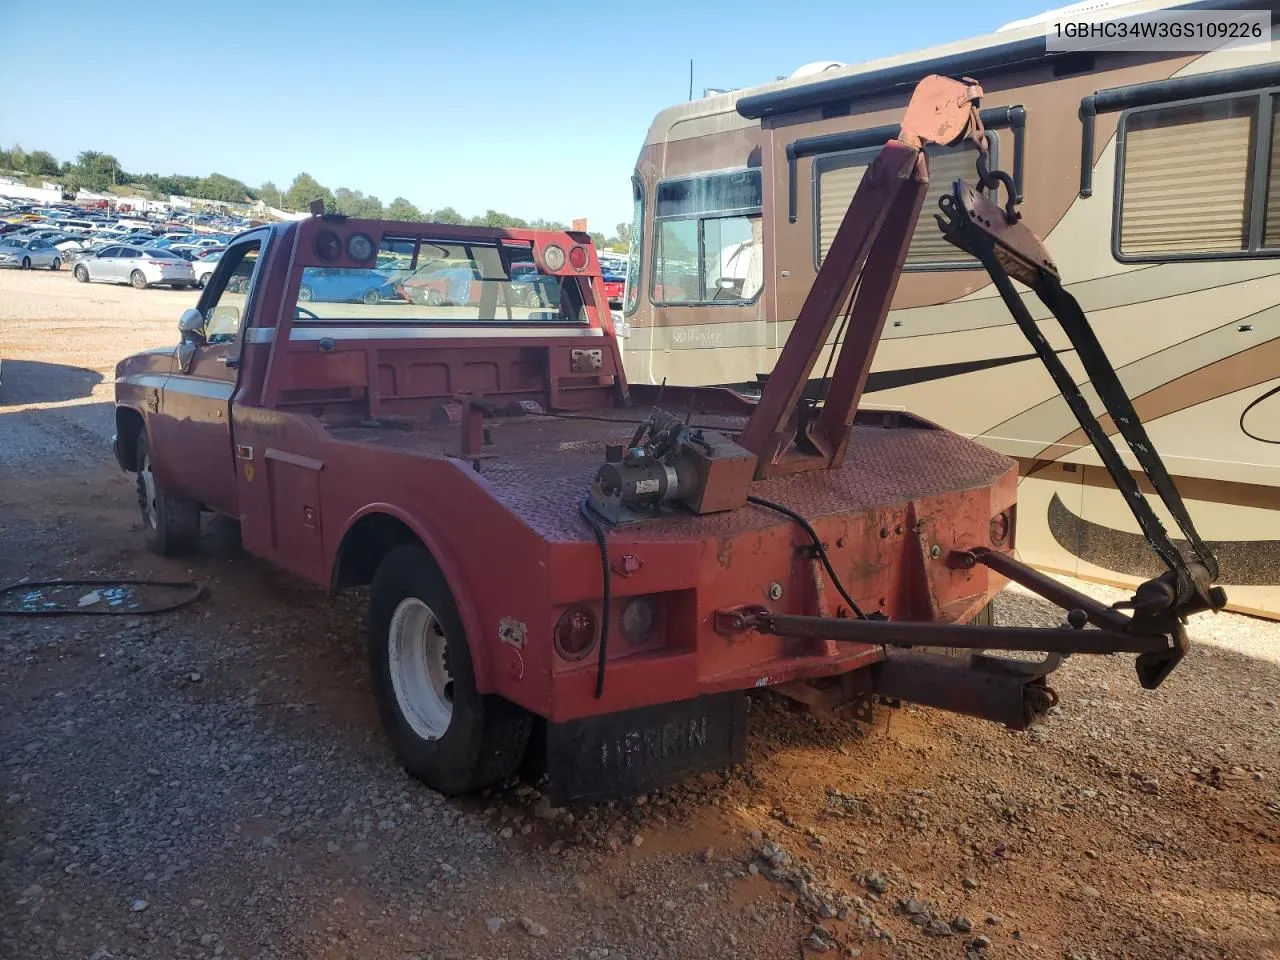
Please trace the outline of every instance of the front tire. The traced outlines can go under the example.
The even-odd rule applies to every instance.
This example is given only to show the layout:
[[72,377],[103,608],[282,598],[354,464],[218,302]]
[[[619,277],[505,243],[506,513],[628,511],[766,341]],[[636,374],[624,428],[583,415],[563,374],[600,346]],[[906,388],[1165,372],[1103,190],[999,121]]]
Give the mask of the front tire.
[[87,268],[82,265],[77,265],[73,271],[75,278],[78,282],[85,283],[89,282],[90,278]]
[[29,257],[24,257],[21,264],[21,269],[26,270],[31,269],[31,261]]
[[59,258],[55,258],[52,262],[50,266],[51,271],[60,271],[61,267],[61,261]]
[[130,284],[136,289],[141,290],[147,288],[148,283],[144,274],[138,270],[134,270],[130,277]]
[[174,557],[190,554],[195,551],[199,535],[200,517],[199,505],[169,492],[157,482],[153,472],[147,437],[145,431],[139,435],[137,443],[137,469],[136,490],[148,547],[161,556]]
[[366,290],[362,298],[364,304],[369,305],[375,305],[379,303],[380,299],[378,291],[371,288],[372,289]]
[[454,599],[438,567],[424,548],[403,545],[389,552],[378,567],[370,592],[368,628],[371,677],[383,726],[399,758],[409,772],[436,790],[453,795],[472,792],[506,778],[516,771],[527,748],[533,721],[527,712],[498,696],[481,694],[477,691],[467,638]]

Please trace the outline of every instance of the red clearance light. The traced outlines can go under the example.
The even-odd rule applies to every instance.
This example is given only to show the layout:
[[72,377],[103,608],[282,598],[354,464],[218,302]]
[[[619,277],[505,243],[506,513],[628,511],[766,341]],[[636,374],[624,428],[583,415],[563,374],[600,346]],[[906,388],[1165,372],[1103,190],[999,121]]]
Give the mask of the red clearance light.
[[575,245],[570,249],[568,257],[570,265],[576,270],[580,271],[586,268],[588,261],[587,253],[585,248],[579,245]]
[[554,630],[553,641],[556,652],[565,660],[576,661],[585,658],[595,645],[597,637],[597,622],[594,613],[585,607],[573,607],[565,611],[559,619]]

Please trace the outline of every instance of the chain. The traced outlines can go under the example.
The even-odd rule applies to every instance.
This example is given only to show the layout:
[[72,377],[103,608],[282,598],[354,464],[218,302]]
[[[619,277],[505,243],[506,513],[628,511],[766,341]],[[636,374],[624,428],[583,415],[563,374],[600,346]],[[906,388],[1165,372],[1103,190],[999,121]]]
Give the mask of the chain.
[[991,169],[989,139],[985,131],[977,103],[971,105],[971,114],[969,136],[977,148],[977,173],[980,186],[998,199],[1000,186],[1004,187],[1007,199],[1003,209],[1006,221],[1010,224],[1020,221],[1021,215],[1017,208],[1017,191],[1012,177],[1004,171]]

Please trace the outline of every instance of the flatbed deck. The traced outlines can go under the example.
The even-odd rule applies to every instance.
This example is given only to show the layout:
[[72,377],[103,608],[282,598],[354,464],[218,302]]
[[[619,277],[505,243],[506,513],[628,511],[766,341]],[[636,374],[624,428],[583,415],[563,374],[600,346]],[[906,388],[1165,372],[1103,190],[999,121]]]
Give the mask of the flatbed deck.
[[[854,425],[847,458],[840,468],[755,481],[751,494],[786,505],[813,520],[887,509],[926,497],[992,485],[1014,467],[1013,460],[944,429],[904,421],[896,426],[862,423]],[[595,411],[579,414],[486,420],[492,439],[479,460],[479,473],[495,496],[548,542],[589,541],[593,536],[580,517],[578,509],[605,454],[605,444],[625,442],[646,413],[635,409]],[[461,459],[458,427],[412,422],[380,426],[342,425],[327,428],[333,439],[373,445],[433,458]],[[682,513],[622,527],[628,540],[668,540],[678,531],[681,537],[726,537],[787,522],[768,510],[750,506],[742,510],[699,516]],[[745,422],[745,417],[710,415],[693,417],[693,425],[735,433]]]

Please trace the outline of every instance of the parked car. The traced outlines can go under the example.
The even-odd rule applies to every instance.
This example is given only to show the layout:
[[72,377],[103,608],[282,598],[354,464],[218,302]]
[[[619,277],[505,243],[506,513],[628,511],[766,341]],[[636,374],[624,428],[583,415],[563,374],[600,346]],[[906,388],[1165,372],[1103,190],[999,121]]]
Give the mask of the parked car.
[[605,266],[602,262],[602,279],[609,305],[614,308],[620,308],[625,290],[626,276],[625,270],[617,270],[611,266]]
[[339,268],[319,268],[308,270],[298,292],[298,302],[321,301],[375,304],[384,299],[402,300],[403,296],[387,275],[376,270],[361,271]]
[[106,246],[94,254],[77,260],[73,272],[77,280],[83,283],[92,282],[129,283],[138,290],[154,285],[168,285],[177,288],[195,288],[197,283],[190,263],[166,250],[151,249],[135,246],[114,244]]
[[42,267],[55,271],[61,269],[62,253],[48,241],[35,238],[10,238],[0,241],[0,266],[27,269]]
[[478,298],[471,286],[481,280],[477,271],[467,264],[450,264],[424,270],[402,281],[398,286],[401,296],[413,303],[431,305],[456,304],[467,304]]
[[206,285],[213,272],[215,271],[222,254],[218,251],[192,261],[192,269],[198,286],[202,287]]

